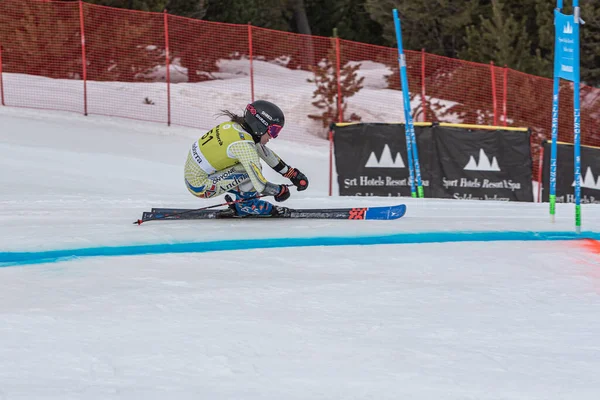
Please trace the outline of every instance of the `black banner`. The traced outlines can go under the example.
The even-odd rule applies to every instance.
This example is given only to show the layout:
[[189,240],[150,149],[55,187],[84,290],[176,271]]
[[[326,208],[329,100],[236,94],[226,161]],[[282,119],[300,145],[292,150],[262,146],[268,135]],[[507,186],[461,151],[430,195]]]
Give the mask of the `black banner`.
[[[600,149],[586,146],[580,146],[581,160],[581,203],[600,203]],[[574,203],[574,147],[570,144],[563,144],[559,143],[557,146],[557,160],[556,203]],[[551,142],[544,142],[543,147],[544,151],[543,162],[542,180],[543,184],[542,191],[542,201],[549,202],[549,177],[551,150]]]
[[[339,194],[345,196],[411,196],[404,124],[372,124],[354,124],[335,128],[334,135],[335,159],[338,176]],[[421,127],[415,126],[415,131],[420,157],[422,183],[426,193],[432,171],[430,167],[432,143],[432,132],[431,127]]]
[[458,127],[436,126],[434,134],[434,140],[439,169],[435,170],[431,197],[442,198],[515,201],[533,202],[532,163],[530,151],[530,133],[522,131],[475,129],[467,129]]
[[[517,201],[533,201],[532,174],[532,162],[530,153],[529,132],[523,131],[469,129],[435,125],[415,127],[425,197]],[[335,158],[340,195],[387,196],[410,196],[409,175],[404,124],[352,124],[334,127]]]

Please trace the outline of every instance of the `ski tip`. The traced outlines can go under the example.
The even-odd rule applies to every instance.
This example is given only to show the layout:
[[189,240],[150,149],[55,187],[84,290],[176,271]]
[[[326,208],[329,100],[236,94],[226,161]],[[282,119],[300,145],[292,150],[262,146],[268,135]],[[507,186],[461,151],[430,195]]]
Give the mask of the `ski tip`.
[[407,208],[405,204],[401,204],[394,206],[390,207],[389,212],[386,218],[392,220],[402,218],[406,213]]
[[402,217],[406,214],[407,208],[408,207],[404,204],[402,204],[395,207],[396,208],[395,212],[393,209],[390,213],[390,219],[397,219]]
[[138,219],[137,221],[133,222],[133,224],[141,225],[143,222],[142,220]]
[[405,204],[399,204],[399,205],[384,207],[376,207],[368,208],[365,214],[364,219],[377,220],[393,220],[401,218],[405,215],[407,208]]

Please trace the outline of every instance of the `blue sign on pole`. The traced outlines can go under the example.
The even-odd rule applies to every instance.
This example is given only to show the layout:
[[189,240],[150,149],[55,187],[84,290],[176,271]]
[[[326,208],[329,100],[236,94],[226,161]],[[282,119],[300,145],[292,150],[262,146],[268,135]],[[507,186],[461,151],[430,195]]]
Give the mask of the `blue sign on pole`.
[[575,81],[575,75],[578,64],[575,59],[576,53],[576,47],[578,47],[578,38],[574,36],[575,26],[573,15],[565,15],[557,11],[555,13],[556,34],[557,36],[555,54],[555,61],[557,64],[558,70],[556,71],[558,77],[569,81]]

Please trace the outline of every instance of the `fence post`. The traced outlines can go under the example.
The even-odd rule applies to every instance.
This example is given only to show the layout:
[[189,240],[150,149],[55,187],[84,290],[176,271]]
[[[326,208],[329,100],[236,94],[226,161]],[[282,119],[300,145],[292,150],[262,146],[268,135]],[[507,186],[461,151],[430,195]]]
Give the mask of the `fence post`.
[[539,154],[538,175],[538,201],[536,202],[541,202],[541,198],[542,178],[543,164],[544,152],[543,143],[542,143]]
[[338,93],[337,97],[338,119],[339,123],[343,122],[342,96],[341,73],[341,67],[340,40],[337,36],[337,30],[334,27],[335,31],[336,63],[337,85]]
[[248,36],[249,52],[250,74],[251,99],[251,102],[254,102],[255,91],[254,90],[254,81],[253,58],[253,45],[252,26],[250,20],[248,23]]
[[0,45],[0,99],[2,106],[5,106],[4,92],[3,81],[3,68],[2,49],[2,45]]
[[497,98],[496,85],[495,74],[494,63],[492,60],[490,63],[491,79],[492,87],[493,109],[493,115],[494,113],[493,121],[493,125],[497,127]]
[[79,0],[79,6],[80,28],[81,43],[82,55],[82,62],[83,84],[84,108],[84,115],[86,116],[88,115],[87,92],[87,65],[86,54],[85,31],[84,17],[83,6],[83,1]]
[[332,196],[332,192],[333,170],[333,145],[334,147],[333,138],[333,128],[332,130],[330,126],[330,129],[328,133],[328,137],[330,146],[329,151],[329,196]]
[[508,84],[508,70],[507,65],[504,66],[503,87],[503,115],[504,125],[506,128],[507,124],[507,100],[508,94],[507,96]]
[[166,70],[167,96],[167,108],[168,126],[172,125],[171,124],[171,106],[170,73],[170,48],[169,33],[168,14],[166,9],[163,13],[164,17],[165,44]]
[[421,88],[422,106],[423,116],[422,121],[425,122],[427,121],[426,114],[427,110],[426,93],[426,81],[425,83],[426,75],[426,55],[424,47],[421,52]]

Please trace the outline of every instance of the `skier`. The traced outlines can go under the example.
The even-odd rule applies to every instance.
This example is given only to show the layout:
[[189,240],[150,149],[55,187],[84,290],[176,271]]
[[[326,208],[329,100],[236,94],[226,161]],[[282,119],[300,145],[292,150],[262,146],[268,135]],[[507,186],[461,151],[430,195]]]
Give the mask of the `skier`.
[[[284,215],[290,211],[285,207],[276,206],[266,201],[256,198],[259,194],[273,196],[276,202],[283,202],[291,196],[287,185],[274,184],[266,180],[262,173],[261,158],[277,172],[291,181],[299,192],[308,188],[308,178],[299,170],[288,165],[274,152],[266,146],[270,139],[277,138],[284,125],[285,118],[282,110],[273,103],[263,100],[257,100],[247,105],[242,117],[227,110],[223,110],[223,114],[229,117],[230,121],[219,124],[194,142],[189,152],[185,166],[185,182],[188,189],[194,196],[201,198],[212,198],[227,192],[235,195],[237,201],[229,206],[237,216],[273,216]],[[232,202],[231,196],[225,195],[226,201]]]

